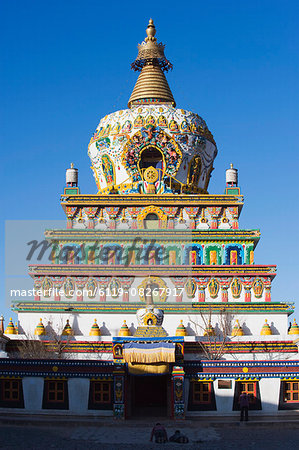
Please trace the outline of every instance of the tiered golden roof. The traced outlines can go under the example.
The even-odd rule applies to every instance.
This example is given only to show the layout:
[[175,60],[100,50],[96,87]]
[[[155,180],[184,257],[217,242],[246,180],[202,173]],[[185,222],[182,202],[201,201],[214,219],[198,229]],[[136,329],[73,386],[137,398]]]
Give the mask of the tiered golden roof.
[[169,103],[175,106],[176,104],[163,71],[167,71],[172,68],[171,63],[165,58],[164,51],[164,45],[161,43],[157,43],[157,39],[155,38],[156,30],[152,19],[150,19],[149,24],[146,30],[147,36],[144,42],[138,46],[138,55],[132,66],[133,70],[141,71],[128,103],[128,107],[131,107],[135,103],[141,103],[145,102],[150,103]]

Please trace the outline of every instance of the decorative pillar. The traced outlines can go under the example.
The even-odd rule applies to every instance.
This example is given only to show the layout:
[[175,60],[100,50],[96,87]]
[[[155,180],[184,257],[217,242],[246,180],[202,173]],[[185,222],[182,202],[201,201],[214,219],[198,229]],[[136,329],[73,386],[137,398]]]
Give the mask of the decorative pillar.
[[221,297],[222,302],[228,302],[228,289],[231,283],[232,279],[233,278],[227,277],[222,277],[218,280],[221,287]]
[[198,302],[205,302],[205,289],[206,289],[208,285],[209,279],[208,277],[194,277],[194,279],[198,287]]
[[76,285],[77,289],[77,301],[83,301],[83,291],[84,287],[88,280],[88,277],[75,277]]
[[238,207],[229,207],[228,209],[231,215],[232,219],[232,227],[233,229],[237,229],[239,228],[238,217]]
[[195,219],[199,209],[199,207],[186,207],[185,210],[188,215],[190,220],[189,227],[191,229],[195,229],[196,227],[196,223]]
[[245,302],[251,302],[251,289],[247,287],[243,288],[245,289]]
[[168,223],[168,229],[174,229],[174,218],[173,216],[169,216]]
[[209,215],[210,213],[211,219],[211,229],[217,229],[218,227],[218,218],[221,211],[221,207],[209,207],[207,208]]
[[253,277],[240,277],[240,281],[241,281],[245,291],[245,302],[251,302],[251,290],[253,283]]
[[198,302],[205,302],[205,289],[203,287],[199,287],[198,290]]
[[124,302],[128,302],[129,300],[129,291],[132,284],[135,278],[136,277],[125,276],[127,277],[123,277],[119,278],[119,280],[123,289],[123,294],[122,301]]
[[265,279],[264,280],[265,296],[265,302],[271,302],[271,280],[269,277]]
[[69,229],[73,228],[73,219],[77,211],[77,207],[73,207],[67,206],[65,212],[66,212],[67,220],[67,229]]
[[54,299],[55,301],[59,301],[61,300],[60,291],[65,280],[65,277],[61,276],[62,277],[53,277],[54,295]]
[[111,279],[111,277],[106,277],[102,276],[104,277],[96,277],[97,280],[99,284],[99,297],[100,295],[99,301],[101,302],[105,302],[106,300],[106,291],[108,287],[108,285]]
[[90,229],[94,229],[94,219],[97,213],[98,209],[97,207],[86,207],[88,208],[84,208],[85,214],[87,215],[88,219],[88,228]]
[[115,419],[121,419],[121,420],[125,419],[125,371],[124,367],[120,366],[115,366],[113,376],[114,390],[114,394],[113,413]]
[[218,225],[217,216],[213,215],[211,217],[211,229],[217,229],[218,227]]
[[221,301],[224,302],[228,302],[228,289],[224,287],[221,287]]
[[129,290],[125,288],[123,288],[123,294],[122,301],[125,302],[129,302]]
[[129,207],[128,210],[129,214],[130,214],[132,219],[132,223],[131,227],[132,229],[136,229],[138,228],[137,221],[137,217],[142,208],[138,207]]
[[162,209],[164,213],[168,216],[168,223],[167,225],[168,229],[174,229],[174,218],[177,212],[178,208],[179,207],[163,207]]
[[171,277],[171,280],[172,282],[175,286],[175,294],[176,292],[175,298],[176,302],[182,302],[183,298],[183,289],[185,284],[186,278],[184,277]]
[[120,208],[118,207],[106,207],[105,209],[108,215],[110,220],[109,221],[109,228],[112,229],[116,229],[116,220],[115,220]]
[[34,280],[34,299],[35,301],[39,301],[40,299],[42,285],[43,277],[39,276],[41,277],[35,277]]
[[184,375],[185,375],[183,367],[178,366],[174,366],[172,372],[172,391],[173,395],[172,396],[173,402],[172,406],[173,416],[174,419],[185,419],[185,402]]

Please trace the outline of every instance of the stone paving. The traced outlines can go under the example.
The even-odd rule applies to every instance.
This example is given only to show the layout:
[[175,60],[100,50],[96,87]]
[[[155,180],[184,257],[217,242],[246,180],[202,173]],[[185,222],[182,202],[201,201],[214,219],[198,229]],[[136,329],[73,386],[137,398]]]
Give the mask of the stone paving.
[[160,444],[153,444],[149,442],[151,427],[140,422],[127,424],[115,422],[109,426],[72,426],[66,423],[65,427],[52,425],[45,426],[13,425],[0,425],[0,449],[37,450],[49,449],[78,450],[111,450],[128,450],[132,448],[146,450],[164,448],[168,450],[186,448],[186,450],[240,450],[277,450],[294,450],[299,448],[299,423],[285,424],[262,425],[258,426],[248,423],[241,424],[237,422],[218,425],[204,424],[198,423],[192,426],[183,424],[166,426],[169,437],[177,428],[189,437],[190,444],[176,444],[172,443]]

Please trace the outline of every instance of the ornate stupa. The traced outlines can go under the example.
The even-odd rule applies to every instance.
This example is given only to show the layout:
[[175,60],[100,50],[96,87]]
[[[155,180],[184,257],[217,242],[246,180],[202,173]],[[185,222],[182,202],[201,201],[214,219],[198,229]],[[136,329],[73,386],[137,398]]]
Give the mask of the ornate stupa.
[[[132,66],[133,70],[141,71],[129,100],[128,109],[115,112],[104,117],[100,122],[89,144],[88,151],[99,193],[115,192],[120,194],[141,193],[162,193],[183,192],[206,193],[217,150],[213,137],[203,119],[193,112],[175,108],[176,104],[164,73],[173,67],[164,54],[164,45],[157,42],[155,24],[151,19],[146,31],[147,35],[144,42],[138,46],[138,55]],[[149,172],[149,168],[157,169]],[[152,181],[153,186],[147,186]]]
[[[18,314],[19,334],[11,319],[0,342],[15,351],[29,335],[39,342],[37,348],[58,354],[58,361],[31,362],[25,359],[2,361],[2,374],[18,378],[12,382],[19,387],[19,401],[11,400],[11,407],[20,408],[26,405],[29,414],[69,408],[68,414],[113,415],[117,418],[138,417],[148,412],[149,417],[171,415],[175,419],[209,414],[238,414],[238,398],[244,390],[251,396],[251,411],[273,413],[276,418],[279,409],[298,409],[298,326],[295,322],[288,332],[289,316],[293,311],[292,304],[271,299],[271,287],[276,274],[276,265],[254,264],[254,252],[260,238],[260,230],[240,228],[239,221],[244,199],[238,184],[238,171],[232,164],[227,170],[223,193],[208,194],[209,181],[217,151],[215,141],[204,120],[194,112],[178,108],[165,74],[173,67],[165,55],[164,44],[157,42],[155,24],[150,19],[146,32],[146,38],[138,47],[138,54],[131,68],[140,74],[124,109],[103,116],[89,143],[88,152],[97,186],[97,194],[80,193],[77,170],[73,164],[66,170],[66,183],[60,200],[66,216],[66,228],[45,230],[45,238],[52,246],[51,259],[30,265],[29,272],[34,282],[34,297],[14,301],[14,309]],[[42,339],[43,323],[51,333]],[[0,335],[5,325],[0,320]],[[26,401],[22,403],[23,388]],[[42,388],[40,378],[45,377]]]

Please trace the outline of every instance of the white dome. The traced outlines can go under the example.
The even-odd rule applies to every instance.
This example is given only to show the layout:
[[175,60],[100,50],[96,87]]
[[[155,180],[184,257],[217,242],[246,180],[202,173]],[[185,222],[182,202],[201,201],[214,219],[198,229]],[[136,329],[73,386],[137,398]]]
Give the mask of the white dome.
[[[141,164],[145,148],[152,156],[155,152],[161,155],[161,163],[157,168],[161,171],[163,178],[167,177],[185,186],[184,192],[206,192],[214,160],[217,154],[217,149],[212,135],[208,129],[205,121],[196,114],[181,109],[177,109],[167,104],[148,104],[133,106],[129,109],[117,111],[104,117],[100,122],[88,146],[88,151],[97,185],[100,192],[110,191],[113,186],[120,193],[126,194],[136,191],[138,183],[142,182],[142,174]],[[156,193],[167,192],[160,187]]]

